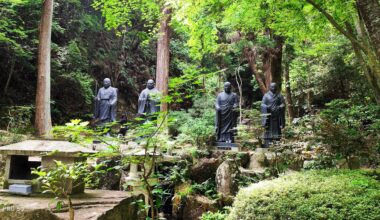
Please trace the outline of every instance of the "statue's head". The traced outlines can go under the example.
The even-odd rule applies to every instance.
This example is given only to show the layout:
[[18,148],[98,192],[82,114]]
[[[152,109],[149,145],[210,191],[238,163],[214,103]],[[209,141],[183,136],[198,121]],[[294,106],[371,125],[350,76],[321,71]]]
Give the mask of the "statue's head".
[[147,88],[149,89],[153,89],[155,85],[154,80],[150,79],[147,81]]
[[224,85],[224,90],[226,93],[230,93],[232,88],[231,83],[229,82],[225,82]]
[[105,78],[103,81],[103,85],[106,89],[107,88],[111,86],[111,80],[109,78]]
[[273,93],[277,93],[278,88],[276,83],[271,83],[270,86],[270,91]]

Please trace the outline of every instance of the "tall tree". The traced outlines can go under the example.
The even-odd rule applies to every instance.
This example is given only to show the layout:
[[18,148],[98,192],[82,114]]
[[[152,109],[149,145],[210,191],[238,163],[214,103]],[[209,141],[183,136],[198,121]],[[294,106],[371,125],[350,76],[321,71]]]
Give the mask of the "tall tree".
[[[243,54],[258,85],[260,90],[263,95],[269,90],[269,86],[271,82],[276,82],[281,89],[282,79],[282,59],[283,47],[284,41],[282,37],[278,36],[273,36],[270,32],[270,30],[267,30],[265,35],[268,40],[273,42],[274,45],[261,45],[256,43],[252,44],[247,44],[243,50]],[[261,58],[261,72],[258,67],[259,58]],[[255,41],[258,39],[250,39],[249,40]]]
[[266,1],[253,1],[249,0],[227,1],[219,1],[207,0],[203,1],[193,0],[188,0],[182,4],[183,18],[187,25],[189,26],[191,39],[189,43],[194,48],[193,53],[193,57],[207,56],[211,53],[217,53],[226,46],[226,42],[222,40],[225,37],[242,49],[242,54],[246,61],[253,75],[262,94],[267,93],[270,82],[275,82],[281,86],[282,80],[282,55],[284,39],[281,34],[272,29],[271,24],[273,19],[271,9]]
[[371,43],[374,48],[379,59],[380,59],[380,8],[380,4],[378,0],[357,0],[356,3],[358,11],[360,17],[364,23],[370,39]]
[[283,70],[285,86],[285,95],[287,108],[287,112],[290,120],[292,122],[295,117],[295,114],[293,101],[290,83],[290,64],[294,55],[294,50],[292,46],[290,45],[286,45],[284,50],[283,59],[283,66],[284,66]]
[[[169,7],[165,7],[162,12],[162,16],[158,33],[157,50],[156,80],[157,88],[161,93],[164,97],[168,95],[168,87],[169,71],[170,53],[169,49],[170,39],[170,28],[169,24],[171,17],[171,10]],[[168,111],[168,103],[164,101],[161,106],[161,111]]]
[[[380,106],[380,47],[379,45],[380,39],[379,35],[380,31],[380,22],[378,18],[380,15],[380,5],[378,0],[356,0],[356,6],[357,15],[352,15],[351,20],[356,20],[356,24],[352,24],[349,20],[339,19],[339,17],[335,17],[324,8],[324,4],[328,5],[327,3],[321,4],[313,0],[305,0],[317,10],[329,21],[332,26],[348,39],[351,43],[356,55],[361,62],[367,79],[373,90],[376,101]],[[357,31],[351,26],[358,26]],[[334,8],[337,12],[340,9]],[[347,3],[353,3],[351,0]],[[352,6],[353,9],[355,6]]]
[[50,105],[50,76],[51,40],[52,20],[53,14],[53,0],[44,0],[43,4],[43,8],[41,17],[39,38],[38,57],[38,76],[37,83],[36,102],[35,125],[38,136],[49,136],[50,131],[52,127]]

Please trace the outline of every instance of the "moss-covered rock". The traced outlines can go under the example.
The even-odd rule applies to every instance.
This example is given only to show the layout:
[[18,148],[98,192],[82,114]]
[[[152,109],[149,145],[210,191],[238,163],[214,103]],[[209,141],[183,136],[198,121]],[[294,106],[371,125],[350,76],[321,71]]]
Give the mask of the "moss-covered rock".
[[263,181],[241,190],[238,194],[228,219],[234,220],[239,219],[245,219],[249,220],[256,219],[353,219],[357,220],[364,219],[380,219],[380,183],[378,179],[368,171],[332,170],[323,170],[321,171],[311,171],[287,175],[271,181]]

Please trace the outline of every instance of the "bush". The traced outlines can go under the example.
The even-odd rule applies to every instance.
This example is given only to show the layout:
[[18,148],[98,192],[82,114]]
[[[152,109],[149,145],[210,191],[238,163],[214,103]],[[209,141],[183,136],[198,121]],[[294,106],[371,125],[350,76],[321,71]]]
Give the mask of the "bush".
[[193,108],[189,109],[188,112],[182,111],[173,112],[170,114],[170,118],[174,118],[169,125],[169,129],[172,134],[177,134],[177,141],[181,143],[187,142],[195,145],[199,147],[204,147],[211,144],[215,139],[215,111],[213,105],[213,100],[208,97],[203,97],[199,98],[195,98]]
[[375,179],[378,174],[372,175],[376,171],[346,170],[316,170],[299,173],[295,173],[270,181],[263,181],[259,183],[243,189],[237,195],[230,214],[227,219],[235,220],[238,219],[245,219],[249,220],[256,219],[353,219],[357,220],[364,219],[380,219],[380,183],[378,179]]
[[[329,147],[331,152],[339,157],[347,159],[353,156],[361,156],[364,158],[370,158],[374,156],[373,160],[375,160],[379,152],[378,151],[380,144],[380,107],[374,104],[362,105],[356,105],[348,100],[335,100],[327,104],[327,108],[320,113],[321,117],[320,130],[318,134],[322,142]],[[371,163],[378,163],[375,161],[368,161]]]

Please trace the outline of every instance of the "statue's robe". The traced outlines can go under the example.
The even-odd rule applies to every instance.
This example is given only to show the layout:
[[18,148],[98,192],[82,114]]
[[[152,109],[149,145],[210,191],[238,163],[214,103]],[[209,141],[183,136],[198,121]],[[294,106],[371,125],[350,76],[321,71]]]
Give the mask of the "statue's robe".
[[269,90],[263,97],[261,106],[262,112],[262,126],[265,127],[264,138],[265,142],[265,146],[268,147],[269,143],[275,140],[280,140],[281,136],[281,128],[285,128],[285,102],[284,97],[279,93],[275,94]]
[[97,122],[100,124],[117,121],[116,120],[117,104],[117,88],[111,87],[111,86],[107,88],[103,87],[101,89],[100,88],[96,97],[96,103],[94,118],[99,121]]
[[141,114],[149,114],[153,113],[161,111],[160,110],[160,98],[161,94],[156,88],[150,89],[146,88],[140,93],[138,101],[138,113]]
[[218,94],[216,102],[216,109],[220,109],[216,113],[216,134],[218,142],[229,142],[233,143],[234,141],[233,133],[232,129],[236,127],[237,121],[237,113],[234,109],[238,107],[238,98],[236,93],[229,93],[223,92]]

